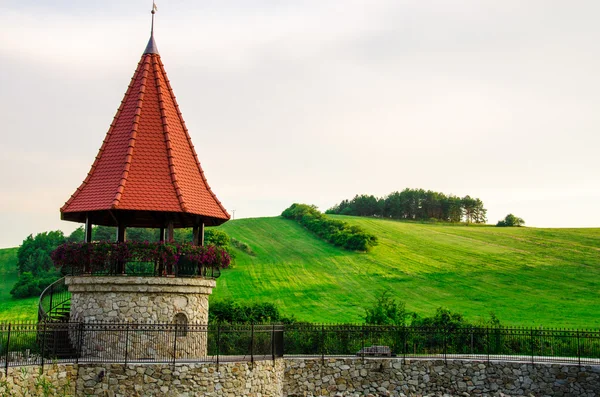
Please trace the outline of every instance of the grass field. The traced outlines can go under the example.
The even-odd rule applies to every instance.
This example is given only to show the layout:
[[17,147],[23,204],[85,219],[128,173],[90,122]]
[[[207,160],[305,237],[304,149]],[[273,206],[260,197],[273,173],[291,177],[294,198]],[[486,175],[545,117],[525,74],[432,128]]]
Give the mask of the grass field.
[[16,266],[17,260],[17,252],[18,248],[10,248],[6,249],[0,249],[0,321],[10,321],[35,320],[37,315],[37,310],[38,298],[16,299],[12,299],[10,292],[18,277]]
[[365,307],[384,291],[389,290],[394,297],[405,302],[409,309],[424,315],[431,315],[437,307],[445,307],[462,313],[472,320],[488,316],[492,310],[504,324],[530,326],[600,328],[600,229],[497,228],[492,226],[457,226],[438,224],[423,224],[353,217],[337,216],[345,221],[362,226],[379,237],[381,244],[368,253],[355,253],[338,249],[312,236],[293,221],[277,218],[242,219],[226,223],[221,228],[233,237],[249,244],[257,255],[252,257],[239,251],[234,269],[227,270],[219,280],[211,299],[231,298],[242,301],[274,301],[286,315],[295,315],[298,320],[325,322],[362,322]]
[[[431,315],[440,306],[465,314],[471,321],[489,317],[491,310],[507,325],[558,327],[600,328],[600,229],[497,228],[492,226],[459,226],[402,222],[364,218],[335,216],[350,223],[360,225],[379,237],[380,244],[368,253],[351,252],[336,248],[318,239],[294,222],[277,217],[234,220],[219,227],[233,237],[250,245],[256,257],[238,251],[235,265],[219,278],[211,300],[229,298],[244,302],[259,301],[276,303],[285,315],[294,315],[298,320],[320,322],[362,322],[365,309],[384,291],[389,291],[397,299],[406,302],[408,308],[423,315]],[[0,321],[36,318],[37,298],[13,300],[9,293],[17,277],[15,267],[17,248],[0,250]]]

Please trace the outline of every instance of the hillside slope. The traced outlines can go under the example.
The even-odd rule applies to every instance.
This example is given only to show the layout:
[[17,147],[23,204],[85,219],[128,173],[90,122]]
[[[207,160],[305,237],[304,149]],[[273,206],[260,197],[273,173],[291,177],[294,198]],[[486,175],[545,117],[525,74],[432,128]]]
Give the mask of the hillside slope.
[[285,315],[294,315],[300,320],[326,322],[362,322],[365,307],[384,291],[388,290],[411,310],[428,316],[441,306],[463,313],[472,320],[489,315],[492,310],[505,324],[535,326],[600,328],[600,229],[567,229],[499,228],[488,226],[462,226],[410,223],[367,218],[337,216],[350,223],[360,225],[380,238],[380,245],[368,253],[349,252],[334,247],[314,237],[293,221],[277,218],[260,218],[231,221],[219,227],[233,237],[249,244],[255,252],[255,257],[238,251],[235,267],[224,272],[211,299],[233,298],[242,301],[271,301],[277,303]]
[[13,321],[32,320],[36,319],[37,313],[37,306],[38,298],[12,299],[10,291],[18,278],[18,274],[16,265],[17,261],[17,254],[18,248],[7,248],[5,249],[0,249],[0,321]]

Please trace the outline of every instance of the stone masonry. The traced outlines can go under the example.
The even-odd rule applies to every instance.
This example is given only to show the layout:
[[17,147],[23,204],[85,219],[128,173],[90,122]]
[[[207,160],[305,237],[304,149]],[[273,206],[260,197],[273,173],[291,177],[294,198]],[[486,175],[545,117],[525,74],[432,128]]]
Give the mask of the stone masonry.
[[350,359],[326,359],[324,363],[317,359],[287,359],[284,389],[287,396],[422,396],[426,395],[445,396],[504,396],[593,397],[600,396],[600,366],[584,366],[552,364],[529,364],[509,362],[480,362],[456,360],[442,361],[430,360],[368,359],[352,358]]
[[[215,280],[196,278],[143,277],[108,277],[79,276],[66,278],[66,283],[72,295],[70,321],[91,323],[98,322],[127,323],[141,324],[146,323],[174,324],[177,318],[185,318],[185,324],[208,324],[208,297],[215,285]],[[98,330],[84,333],[81,353],[85,357],[109,357],[113,359],[127,355],[129,360],[146,359],[172,359],[173,345],[177,345],[178,358],[199,358],[206,355],[206,332],[200,327],[195,326],[194,332],[177,333],[173,332],[160,334],[145,332],[142,325],[131,333],[126,333],[115,325],[115,331]],[[77,340],[78,335],[72,335],[73,340]],[[126,345],[130,348],[125,352]]]
[[[323,365],[319,359],[285,358],[273,361],[213,363],[165,364],[54,364],[45,366],[41,374],[38,366],[9,368],[8,377],[0,370],[0,396],[24,397],[34,395],[132,397],[152,396],[181,397],[203,396],[212,397],[311,397],[315,396],[356,397],[361,396],[376,397],[389,396],[408,397],[436,396],[453,397],[485,396],[504,397],[600,397],[600,366],[585,366],[554,364],[529,364],[510,362],[481,362],[457,360],[441,361],[437,360],[367,359],[326,359]],[[49,390],[49,394],[43,394],[43,390]]]

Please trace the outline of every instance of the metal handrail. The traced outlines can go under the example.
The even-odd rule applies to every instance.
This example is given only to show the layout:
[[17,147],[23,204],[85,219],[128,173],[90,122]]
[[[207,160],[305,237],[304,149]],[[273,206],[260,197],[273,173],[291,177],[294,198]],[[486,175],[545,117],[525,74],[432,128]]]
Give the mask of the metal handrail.
[[71,295],[65,283],[65,276],[46,287],[40,296],[38,307],[38,322],[57,321],[62,321],[57,315],[58,313],[58,309],[65,308],[66,304],[70,303]]

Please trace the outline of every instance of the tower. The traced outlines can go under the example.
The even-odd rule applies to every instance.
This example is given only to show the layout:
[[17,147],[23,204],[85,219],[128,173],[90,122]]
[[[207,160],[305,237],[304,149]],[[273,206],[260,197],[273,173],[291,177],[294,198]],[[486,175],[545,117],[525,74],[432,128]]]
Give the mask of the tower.
[[[127,227],[159,228],[162,244],[172,242],[175,228],[193,227],[193,245],[203,246],[204,226],[217,226],[229,220],[230,216],[209,187],[161,60],[152,30],[150,37],[122,101],[86,178],[60,210],[62,220],[85,223],[85,241],[81,249],[90,252],[99,248],[92,240],[92,225],[117,226],[117,243],[102,246],[110,252],[125,249]],[[198,267],[188,258],[184,273],[182,258],[176,263],[167,265],[160,255],[145,259],[142,264],[133,265],[125,259],[117,259],[110,255],[92,265],[92,259],[65,278],[65,282],[71,294],[70,321],[91,322],[177,324],[181,326],[172,336],[183,349],[183,354],[189,357],[206,355],[206,332],[187,333],[187,324],[208,324],[208,297],[214,287],[218,271]],[[87,337],[83,344],[84,354],[99,354],[107,349],[118,349],[122,341],[114,342],[116,336],[104,331]],[[141,339],[134,350],[128,352],[130,358],[162,357],[160,352],[172,342],[147,336]],[[158,250],[164,249],[153,244],[149,249]]]

